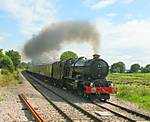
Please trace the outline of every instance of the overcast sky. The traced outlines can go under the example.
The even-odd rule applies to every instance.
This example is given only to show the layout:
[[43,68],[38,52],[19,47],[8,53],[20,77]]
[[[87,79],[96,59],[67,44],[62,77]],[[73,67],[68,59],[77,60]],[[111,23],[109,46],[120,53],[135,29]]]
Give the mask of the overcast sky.
[[[96,25],[98,30],[101,35],[101,39],[99,52],[104,59],[109,62],[110,65],[118,61],[124,61],[128,68],[132,63],[138,63],[143,66],[149,63],[150,64],[150,9],[150,0],[0,0],[0,48],[3,48],[5,52],[7,49],[13,49],[17,50],[21,52],[24,44],[34,35],[38,34],[40,30],[54,22],[60,21],[77,20],[81,20],[88,21]],[[73,43],[62,45],[61,53],[67,50],[71,50],[77,52],[78,55],[83,56],[90,58],[93,53],[90,45],[84,43],[80,45]]]

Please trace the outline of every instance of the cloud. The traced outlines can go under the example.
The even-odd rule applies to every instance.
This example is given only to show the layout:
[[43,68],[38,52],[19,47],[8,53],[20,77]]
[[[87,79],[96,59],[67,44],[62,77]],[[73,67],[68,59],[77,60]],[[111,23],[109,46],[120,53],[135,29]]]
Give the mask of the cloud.
[[129,4],[135,1],[136,0],[123,0],[123,3],[128,4]]
[[116,4],[120,3],[123,4],[129,4],[135,1],[136,0],[99,0],[98,2],[95,0],[84,0],[83,3],[93,9],[96,10],[102,9],[113,5]]
[[116,45],[117,46],[120,48],[131,47],[150,47],[150,46],[146,44],[149,43],[150,35],[150,21],[142,20],[131,20],[127,22],[122,24],[117,24],[117,25],[110,22],[98,22],[97,25],[99,29],[103,34],[103,38],[105,37],[110,39],[111,37],[111,41],[109,41],[109,45],[110,44],[114,46]]
[[132,13],[126,13],[124,16],[125,18],[130,19],[134,16],[133,15]]
[[106,21],[97,21],[97,27],[101,33],[102,42],[101,43],[101,50],[100,48],[101,54],[102,52],[104,56],[110,63],[111,64],[115,62],[120,60],[125,61],[128,67],[133,63],[139,63],[144,66],[150,62],[150,57],[147,56],[150,55],[150,44],[149,46],[150,38],[150,21],[146,20],[131,20],[127,22],[120,24],[114,24],[110,22]]
[[0,42],[4,40],[6,39],[2,36],[0,36]]
[[117,16],[119,14],[117,13],[109,13],[105,16],[112,17]]
[[20,26],[22,32],[27,35],[30,35],[39,31],[41,28],[42,27],[54,21],[55,19],[54,15],[56,12],[55,7],[53,3],[53,0],[48,0],[50,1],[44,0],[31,0],[27,2],[26,0],[2,0],[4,1],[0,1],[0,9],[1,9],[9,13],[14,16],[17,20]]
[[6,40],[8,40],[6,39],[12,35],[5,33],[1,33],[0,31],[0,42],[2,42]]
[[102,0],[97,3],[91,6],[91,8],[96,9],[101,9],[109,6],[112,5],[118,1],[119,0]]

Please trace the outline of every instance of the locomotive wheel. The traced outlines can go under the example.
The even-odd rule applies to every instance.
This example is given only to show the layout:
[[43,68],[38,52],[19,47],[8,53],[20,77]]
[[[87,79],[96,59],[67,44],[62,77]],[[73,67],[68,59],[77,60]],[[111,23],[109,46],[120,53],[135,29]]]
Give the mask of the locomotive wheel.
[[87,94],[86,97],[88,100],[95,100],[96,98],[96,96],[92,94]]
[[90,94],[86,94],[85,98],[88,100],[91,100],[91,95]]
[[59,84],[59,86],[62,90],[63,88],[63,84],[61,84],[63,83]]
[[84,95],[83,91],[79,90],[77,92],[79,96],[84,97]]

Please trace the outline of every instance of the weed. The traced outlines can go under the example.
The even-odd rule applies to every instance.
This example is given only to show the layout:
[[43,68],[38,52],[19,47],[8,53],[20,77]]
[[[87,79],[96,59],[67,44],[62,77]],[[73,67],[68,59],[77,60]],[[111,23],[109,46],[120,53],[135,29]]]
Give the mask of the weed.
[[19,77],[17,72],[13,72],[13,73],[4,74],[0,75],[0,86],[2,87],[10,85],[17,85],[18,83]]
[[4,100],[3,99],[0,95],[0,102]]

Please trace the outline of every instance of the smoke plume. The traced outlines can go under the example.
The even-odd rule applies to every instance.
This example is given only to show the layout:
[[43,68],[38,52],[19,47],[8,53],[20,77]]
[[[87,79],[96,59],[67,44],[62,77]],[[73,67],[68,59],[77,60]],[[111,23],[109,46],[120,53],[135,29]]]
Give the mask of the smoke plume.
[[95,26],[89,23],[90,22],[76,21],[68,21],[70,22],[65,22],[55,23],[50,26],[47,27],[43,30],[36,36],[31,39],[25,44],[24,48],[24,52],[26,56],[32,59],[39,57],[41,57],[44,53],[49,52],[55,52],[60,50],[61,48],[61,44],[66,42],[69,43],[75,42],[77,43],[81,43],[85,42],[91,45],[93,49],[94,52],[96,53],[99,47],[100,38]]

